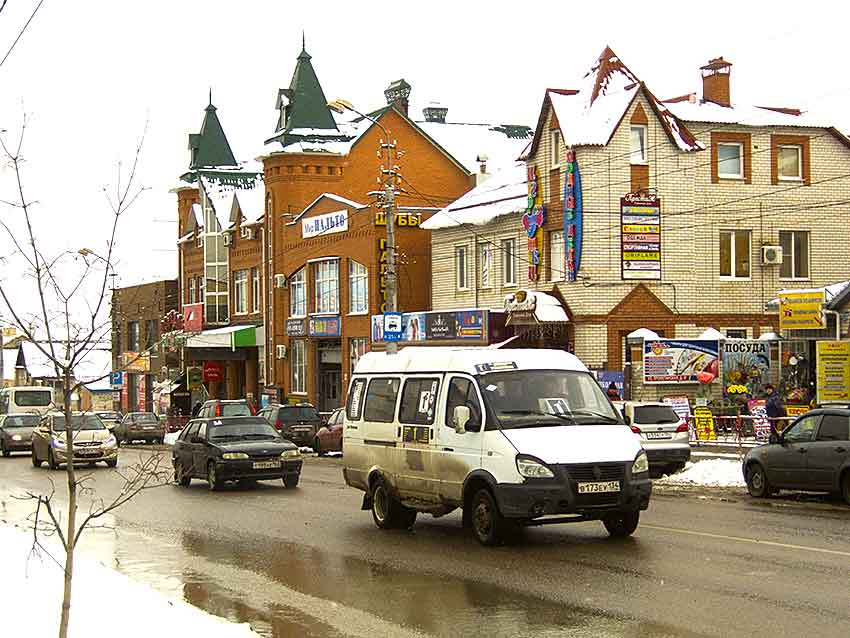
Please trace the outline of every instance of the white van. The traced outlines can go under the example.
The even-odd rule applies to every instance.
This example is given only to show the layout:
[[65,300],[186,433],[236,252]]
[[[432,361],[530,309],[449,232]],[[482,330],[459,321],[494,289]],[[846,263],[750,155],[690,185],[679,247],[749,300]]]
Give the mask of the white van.
[[369,353],[360,358],[352,377],[346,407],[344,437],[344,476],[348,485],[365,491],[362,509],[370,509],[378,528],[411,527],[418,511],[440,516],[463,507],[463,520],[483,545],[497,544],[519,526],[600,519],[611,536],[627,536],[637,528],[640,511],[648,507],[651,491],[646,453],[586,368],[575,356],[557,350],[409,347],[396,354]]
[[53,409],[53,393],[51,388],[40,386],[17,386],[0,389],[0,414],[18,414],[27,413],[45,415]]

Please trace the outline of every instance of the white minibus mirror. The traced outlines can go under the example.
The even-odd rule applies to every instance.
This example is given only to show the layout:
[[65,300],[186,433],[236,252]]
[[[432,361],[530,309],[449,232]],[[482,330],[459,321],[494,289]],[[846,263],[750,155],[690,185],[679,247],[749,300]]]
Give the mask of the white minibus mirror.
[[454,428],[456,433],[463,434],[466,430],[466,425],[469,421],[471,417],[471,412],[469,407],[464,405],[455,406],[453,413]]

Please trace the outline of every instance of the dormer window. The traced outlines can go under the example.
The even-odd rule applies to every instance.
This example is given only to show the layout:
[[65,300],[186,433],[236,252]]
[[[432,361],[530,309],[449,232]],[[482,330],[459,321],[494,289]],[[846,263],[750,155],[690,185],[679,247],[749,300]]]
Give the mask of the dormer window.
[[638,125],[632,124],[630,128],[631,135],[630,139],[631,161],[632,164],[647,164],[647,127],[644,125]]
[[556,129],[550,130],[551,152],[551,167],[556,168],[560,166],[561,150],[561,137],[560,130]]

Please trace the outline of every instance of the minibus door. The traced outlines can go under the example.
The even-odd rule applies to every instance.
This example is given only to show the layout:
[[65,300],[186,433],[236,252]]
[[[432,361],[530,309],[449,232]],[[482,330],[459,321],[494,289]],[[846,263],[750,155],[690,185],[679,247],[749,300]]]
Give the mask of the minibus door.
[[[482,406],[476,382],[469,376],[456,375],[448,378],[446,406],[439,418],[440,425],[436,449],[437,469],[441,482],[439,492],[442,500],[454,503],[461,503],[464,481],[470,472],[481,467],[481,455],[483,435],[482,418]],[[470,420],[461,432],[455,431],[454,412],[456,406],[467,406],[470,411]]]
[[399,488],[402,498],[418,499],[427,502],[436,502],[439,482],[434,465],[434,453],[433,449],[437,399],[440,387],[441,378],[434,376],[410,376],[405,379],[399,409],[399,453],[397,469]]

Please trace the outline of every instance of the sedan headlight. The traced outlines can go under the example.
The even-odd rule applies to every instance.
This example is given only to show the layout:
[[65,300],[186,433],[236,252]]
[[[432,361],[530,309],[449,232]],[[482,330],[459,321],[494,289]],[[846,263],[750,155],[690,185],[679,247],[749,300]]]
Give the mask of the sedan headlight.
[[632,474],[638,474],[648,472],[649,468],[649,463],[648,458],[645,451],[641,451],[636,458],[633,464],[632,469]]
[[53,447],[59,449],[64,449],[66,446],[65,442],[58,438],[54,437],[51,442],[52,442]]
[[530,458],[517,456],[516,465],[519,472],[523,477],[530,478],[554,478],[554,473],[541,462]]
[[11,437],[13,441],[22,441],[22,436],[18,434],[16,434]]
[[250,458],[246,453],[238,452],[227,452],[222,454],[222,458],[226,460],[244,460]]
[[281,459],[292,459],[300,457],[300,451],[297,449],[288,450],[284,451],[281,455]]

